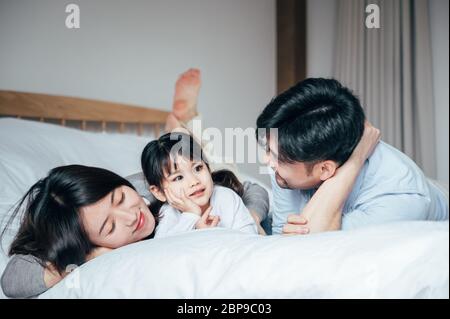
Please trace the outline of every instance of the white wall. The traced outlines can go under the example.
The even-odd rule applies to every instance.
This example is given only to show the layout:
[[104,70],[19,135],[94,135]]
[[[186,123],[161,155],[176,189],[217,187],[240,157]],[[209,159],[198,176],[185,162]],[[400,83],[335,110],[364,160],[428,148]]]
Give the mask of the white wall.
[[[206,125],[220,128],[231,127],[254,127],[257,115],[276,93],[276,53],[275,0],[135,0],[131,1],[105,0],[75,0],[71,1],[49,0],[30,1],[24,0],[0,0],[0,89],[6,89],[56,94],[98,99],[169,109],[173,93],[173,85],[179,73],[192,66],[202,68],[204,82],[199,103]],[[81,28],[69,30],[65,26],[65,6],[69,3],[79,4],[81,12]],[[250,164],[245,168],[254,173],[258,170]]]
[[[449,0],[429,0],[431,36],[433,60],[433,77],[436,121],[437,165],[437,175],[439,180],[449,183],[449,62]],[[333,69],[333,55],[335,44],[335,39],[334,35],[335,29],[337,6],[335,0],[308,0],[307,28],[308,28],[307,72],[309,77],[331,77]]]
[[433,61],[433,79],[436,127],[437,169],[438,179],[449,183],[449,0],[429,0],[431,38]]
[[337,0],[308,0],[307,5],[307,71],[308,77],[331,77],[333,73],[333,55],[335,48],[335,36],[334,36],[337,17],[336,13],[337,5]]

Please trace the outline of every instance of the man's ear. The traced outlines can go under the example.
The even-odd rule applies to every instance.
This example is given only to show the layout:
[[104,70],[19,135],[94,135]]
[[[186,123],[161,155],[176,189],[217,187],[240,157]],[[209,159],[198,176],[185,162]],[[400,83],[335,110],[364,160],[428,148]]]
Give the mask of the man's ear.
[[166,202],[167,200],[166,196],[165,196],[164,192],[161,191],[160,188],[154,185],[151,185],[149,188],[149,190],[156,198],[157,199],[162,202]]
[[337,163],[333,161],[329,160],[327,160],[320,163],[320,179],[323,181],[325,181],[332,177],[335,174],[338,167]]

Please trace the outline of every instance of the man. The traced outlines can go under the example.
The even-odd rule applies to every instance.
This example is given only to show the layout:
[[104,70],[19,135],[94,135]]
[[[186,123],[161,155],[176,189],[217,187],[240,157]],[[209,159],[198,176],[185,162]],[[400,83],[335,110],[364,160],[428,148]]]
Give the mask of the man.
[[[274,205],[273,221],[272,226],[274,234],[283,233],[304,234],[308,232],[307,221],[301,217],[302,210],[322,183],[334,176],[339,167],[345,163],[360,140],[364,130],[365,115],[357,97],[335,80],[330,79],[312,78],[299,83],[273,100],[257,119],[258,139],[264,143],[269,156],[269,164],[273,170],[272,182]],[[448,220],[448,206],[443,193],[428,181],[423,173],[411,159],[390,145],[380,142],[364,165],[342,210],[341,229],[352,229],[370,225],[405,220]],[[277,134],[273,133],[272,128],[277,129]]]

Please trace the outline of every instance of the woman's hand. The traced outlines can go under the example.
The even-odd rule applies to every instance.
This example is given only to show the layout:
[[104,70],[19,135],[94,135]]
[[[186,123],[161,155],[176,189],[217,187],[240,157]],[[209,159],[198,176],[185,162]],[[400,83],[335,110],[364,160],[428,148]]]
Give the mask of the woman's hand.
[[360,141],[354,150],[349,160],[358,162],[361,166],[369,158],[378,144],[380,140],[381,133],[380,130],[374,127],[367,120],[365,123],[365,128],[362,136]]
[[264,229],[262,228],[260,219],[258,214],[255,212],[251,210],[249,210],[250,213],[256,224],[258,230],[258,234],[263,235],[267,235]]
[[210,215],[210,213],[212,209],[211,205],[201,216],[201,219],[195,224],[196,229],[212,228],[217,226],[220,221],[220,217],[218,216],[214,216]]
[[87,255],[86,261],[89,261],[99,256],[109,252],[113,250],[113,249],[108,248],[104,247],[98,247],[94,249],[93,250],[88,256]]
[[69,272],[64,272],[63,274],[59,274],[59,273],[51,263],[46,263],[46,266],[44,270],[44,282],[46,287],[49,288],[53,287],[55,285],[61,281],[68,273]]
[[[70,272],[67,266],[66,271],[65,271],[61,274],[59,274],[59,273],[51,263],[47,263],[45,268],[44,271],[44,282],[47,288],[51,288],[52,287],[58,283],[67,276]],[[88,261],[94,259],[94,258],[109,252],[113,250],[113,249],[102,247],[97,247],[86,257],[86,261]]]
[[165,188],[165,195],[168,201],[169,205],[170,205],[175,208],[184,213],[185,212],[193,213],[199,216],[202,216],[201,208],[199,206],[186,196],[184,190],[181,191],[181,197],[177,197],[169,188]]

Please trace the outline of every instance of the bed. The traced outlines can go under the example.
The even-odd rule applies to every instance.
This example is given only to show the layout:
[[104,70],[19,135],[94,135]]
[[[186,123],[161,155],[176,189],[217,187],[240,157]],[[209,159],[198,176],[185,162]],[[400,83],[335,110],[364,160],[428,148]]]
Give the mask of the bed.
[[[76,269],[63,281],[38,298],[449,298],[449,222],[403,222],[344,232],[334,232],[298,237],[248,235],[220,228],[180,234],[167,238],[144,241],[123,247],[93,260]],[[5,220],[10,213],[9,209],[36,180],[46,175],[51,168],[62,165],[79,164],[108,168],[124,177],[140,171],[139,159],[142,149],[149,140],[158,136],[162,130],[167,113],[153,108],[143,108],[113,103],[38,94],[0,91],[0,127],[0,220]],[[5,252],[19,225],[15,222],[8,230],[0,257],[0,275],[8,260]]]

